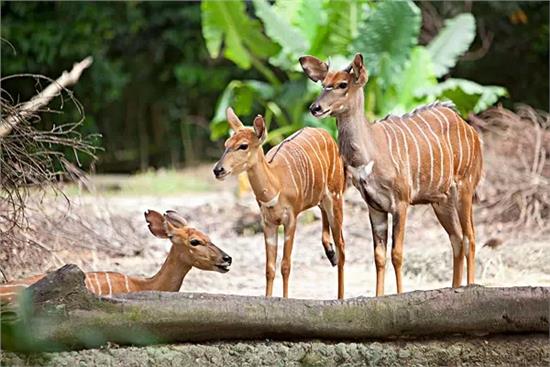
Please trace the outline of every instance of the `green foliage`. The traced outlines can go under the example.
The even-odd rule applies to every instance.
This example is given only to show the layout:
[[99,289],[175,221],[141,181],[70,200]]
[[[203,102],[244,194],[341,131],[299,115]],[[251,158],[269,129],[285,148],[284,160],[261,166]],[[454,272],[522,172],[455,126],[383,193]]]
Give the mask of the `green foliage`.
[[[426,48],[417,44],[422,21],[420,9],[411,1],[313,1],[309,0],[277,1],[272,5],[265,0],[253,0],[254,13],[262,22],[263,34],[280,47],[274,55],[255,54],[257,62],[251,64],[266,78],[267,83],[250,80],[229,82],[219,99],[214,117],[211,121],[211,139],[217,140],[227,133],[224,110],[231,105],[246,123],[257,113],[264,114],[268,123],[275,122],[270,128],[271,143],[277,142],[300,127],[307,126],[323,126],[336,135],[334,119],[317,120],[308,115],[306,106],[319,94],[319,89],[304,83],[305,77],[301,72],[297,60],[301,55],[310,54],[323,59],[330,59],[333,65],[348,62],[357,51],[363,54],[370,78],[366,88],[366,113],[371,119],[390,113],[404,113],[419,105],[438,99],[451,99],[463,115],[485,109],[507,93],[502,87],[485,87],[470,81],[453,79],[439,84],[437,78],[444,76],[456,63],[459,57],[467,51],[475,36],[475,21],[471,14],[465,13],[446,21],[445,26]],[[222,16],[209,11],[209,16],[203,16],[203,27],[209,34],[204,35],[208,44],[211,34],[228,34],[239,33],[243,24],[243,37],[250,37],[249,32],[261,32],[245,25],[252,19],[245,12],[244,2],[230,2],[244,19],[239,24],[216,18]],[[223,44],[216,41],[211,56],[215,57],[222,46],[226,57],[242,67],[249,67],[227,55],[240,54],[239,47],[228,41]],[[204,0],[203,11],[219,5],[216,0]]]
[[436,96],[451,100],[455,103],[460,113],[465,116],[470,112],[479,113],[495,103],[501,97],[509,95],[505,88],[496,86],[482,86],[474,82],[468,80],[452,78],[438,84],[418,90],[419,95],[423,95],[431,99]]
[[[201,5],[197,3],[161,3],[149,2],[107,3],[41,2],[13,3],[2,2],[2,38],[13,44],[15,52],[6,43],[2,44],[1,74],[38,73],[55,79],[73,63],[89,55],[94,56],[94,63],[82,76],[74,91],[87,113],[83,128],[89,133],[102,133],[104,150],[97,164],[97,171],[133,172],[153,167],[176,165],[183,161],[192,163],[210,155],[208,120],[213,111],[213,103],[232,78],[241,78],[244,72],[228,62],[213,63],[206,48],[201,28]],[[267,57],[280,49],[260,32],[260,24],[243,16],[238,23],[243,30],[245,25],[254,30],[244,44],[247,54],[253,57]],[[14,97],[24,101],[36,94],[35,81],[31,79],[7,82],[3,85]],[[46,128],[79,118],[66,102],[62,114],[44,116],[40,125]],[[55,99],[50,107],[59,108],[61,101]],[[249,73],[255,79],[258,73]]]
[[431,41],[427,48],[431,56],[434,67],[434,73],[436,77],[440,77],[444,75],[457,63],[458,57],[467,51],[475,36],[475,19],[470,13],[461,14],[454,18],[446,21],[445,26],[441,32]]
[[238,1],[206,1],[201,4],[202,14],[202,25],[203,33],[209,53],[213,57],[218,57],[223,42],[225,43],[224,52],[224,56],[244,69],[249,69],[255,57],[267,57],[272,55],[277,51],[277,47],[259,31],[259,23],[249,18],[245,12],[245,3]]
[[360,36],[353,41],[353,48],[363,54],[365,62],[371,74],[378,76],[378,82],[383,86],[395,83],[396,79],[403,70],[413,48],[417,43],[421,22],[420,10],[412,2],[404,1],[386,1],[379,4],[368,16],[359,29]]

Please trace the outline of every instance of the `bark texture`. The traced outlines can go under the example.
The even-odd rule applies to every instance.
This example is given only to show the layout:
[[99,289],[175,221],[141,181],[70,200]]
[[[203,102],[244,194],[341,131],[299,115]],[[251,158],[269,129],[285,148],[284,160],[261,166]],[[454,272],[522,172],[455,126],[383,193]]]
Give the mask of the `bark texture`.
[[[223,340],[261,340],[265,339],[288,340],[324,339],[329,340],[389,340],[399,338],[436,337],[455,334],[474,335],[521,333],[549,333],[550,288],[539,287],[489,288],[478,286],[455,289],[450,288],[428,291],[417,291],[404,294],[373,298],[360,297],[341,301],[328,301],[185,293],[143,292],[90,302],[85,286],[76,286],[71,282],[66,283],[72,291],[60,291],[60,283],[52,283],[46,278],[30,290],[40,290],[40,304],[56,304],[47,300],[47,286],[51,285],[55,299],[63,301],[62,311],[49,316],[49,322],[32,323],[32,339],[39,342],[54,344],[59,348],[77,348],[98,346],[110,342],[121,344],[146,344],[176,342],[193,342]],[[50,274],[50,280],[56,275]]]

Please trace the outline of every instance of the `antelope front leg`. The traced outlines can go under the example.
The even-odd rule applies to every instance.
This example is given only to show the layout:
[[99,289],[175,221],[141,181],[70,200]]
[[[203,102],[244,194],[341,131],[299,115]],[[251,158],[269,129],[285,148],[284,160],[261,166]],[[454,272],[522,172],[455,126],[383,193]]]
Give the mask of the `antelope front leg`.
[[288,284],[289,276],[291,268],[291,256],[293,245],[294,238],[296,227],[296,219],[292,218],[284,227],[285,238],[284,239],[284,249],[281,267],[281,271],[283,279],[283,297],[288,299]]
[[406,204],[399,204],[397,212],[393,214],[392,244],[392,263],[394,268],[396,279],[397,293],[402,293],[402,269],[403,247],[405,227],[408,205]]
[[376,210],[369,205],[369,217],[371,224],[373,237],[375,265],[376,265],[376,296],[380,296],[384,295],[384,281],[386,257],[387,234],[388,226],[388,213]]
[[276,268],[277,246],[277,231],[278,227],[273,225],[264,223],[264,233],[266,253],[266,296],[268,297],[272,296],[273,287],[273,283],[275,275]]

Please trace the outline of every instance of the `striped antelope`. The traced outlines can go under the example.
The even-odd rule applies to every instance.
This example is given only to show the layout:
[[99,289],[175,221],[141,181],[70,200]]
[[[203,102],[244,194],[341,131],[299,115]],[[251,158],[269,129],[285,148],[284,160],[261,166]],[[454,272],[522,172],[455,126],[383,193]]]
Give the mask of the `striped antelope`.
[[[152,209],[144,213],[149,229],[154,236],[161,238],[169,238],[172,243],[170,251],[160,270],[151,278],[136,277],[114,272],[89,272],[85,274],[85,284],[88,290],[97,295],[111,297],[112,294],[152,290],[177,292],[180,288],[184,278],[192,267],[224,273],[228,271],[232,260],[230,256],[214,245],[206,235],[200,231],[188,226],[184,218],[174,211],[167,211],[164,216]],[[0,285],[0,300],[10,302],[15,300],[17,295],[20,291],[43,278],[47,274],[41,274],[24,279]]]
[[[319,206],[322,214],[322,242],[326,255],[333,266],[338,265],[338,298],[342,299],[344,295],[344,241],[342,233],[343,207],[343,195],[345,180],[343,165],[339,156],[337,144],[325,130],[314,128],[304,128],[274,147],[265,156],[262,147],[267,135],[264,119],[260,116],[256,117],[252,127],[245,127],[231,108],[227,108],[227,120],[234,133],[225,143],[225,151],[213,170],[216,178],[221,180],[231,174],[236,175],[246,170],[251,185],[262,214],[266,251],[266,296],[272,295],[277,249],[277,230],[279,225],[284,225],[284,250],[281,268],[283,279],[283,297],[288,297],[288,282],[291,266],[291,257],[298,214],[314,206]],[[336,254],[330,241],[330,231],[338,252]]]
[[453,287],[459,287],[462,281],[463,259],[467,258],[467,284],[474,283],[475,242],[472,209],[472,203],[475,189],[480,179],[482,168],[481,141],[476,131],[463,120],[448,103],[436,103],[421,107],[403,116],[391,116],[372,124],[367,121],[364,114],[364,86],[369,78],[361,56],[357,54],[349,67],[340,71],[330,71],[327,64],[311,56],[300,57],[300,62],[304,71],[311,80],[321,82],[324,88],[322,93],[310,107],[311,114],[319,118],[331,115],[337,118],[340,151],[346,165],[352,174],[354,186],[360,191],[368,206],[374,242],[374,254],[377,273],[376,295],[384,295],[384,278],[388,224],[388,214],[392,215],[393,222],[392,239],[392,261],[395,272],[398,293],[402,292],[402,278],[401,273],[406,216],[409,205],[422,204],[431,204],[439,221],[449,236],[453,251]]

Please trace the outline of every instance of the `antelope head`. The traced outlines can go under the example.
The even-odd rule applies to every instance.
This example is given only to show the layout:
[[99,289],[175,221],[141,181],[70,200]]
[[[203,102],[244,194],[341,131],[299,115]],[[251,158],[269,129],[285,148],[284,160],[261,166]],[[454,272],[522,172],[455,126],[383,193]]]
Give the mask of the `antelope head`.
[[322,82],[323,90],[319,97],[310,105],[309,110],[315,117],[320,118],[331,116],[335,116],[347,112],[355,107],[353,104],[356,98],[352,98],[359,92],[362,93],[362,89],[368,80],[368,74],[364,66],[362,54],[357,53],[349,66],[342,70],[334,71],[330,71],[328,64],[312,56],[302,56],[299,60],[304,72],[309,78],[315,82]]
[[171,210],[167,211],[164,215],[152,210],[148,210],[145,214],[149,229],[154,236],[161,238],[169,238],[178,256],[178,260],[183,264],[204,270],[215,271],[223,273],[228,272],[232,261],[232,258],[219,248],[213,244],[207,235],[200,231],[187,225],[186,220],[176,212]]
[[237,175],[255,165],[258,159],[258,151],[262,149],[262,145],[267,135],[266,130],[265,122],[262,116],[258,115],[254,120],[253,127],[248,127],[244,126],[231,107],[228,107],[226,111],[227,120],[232,131],[234,132],[232,136],[225,141],[225,150],[220,159],[216,164],[213,170],[214,174],[217,179],[222,180],[229,175]]

